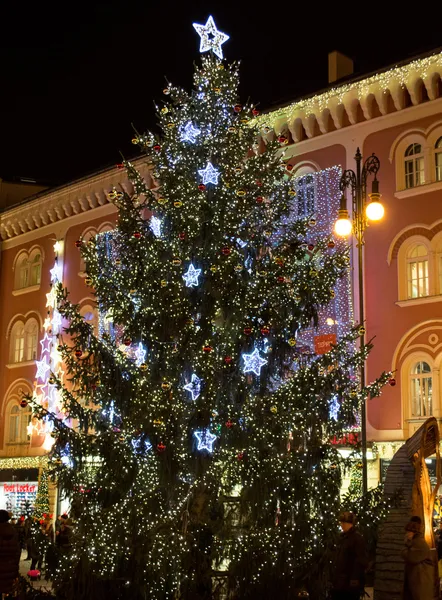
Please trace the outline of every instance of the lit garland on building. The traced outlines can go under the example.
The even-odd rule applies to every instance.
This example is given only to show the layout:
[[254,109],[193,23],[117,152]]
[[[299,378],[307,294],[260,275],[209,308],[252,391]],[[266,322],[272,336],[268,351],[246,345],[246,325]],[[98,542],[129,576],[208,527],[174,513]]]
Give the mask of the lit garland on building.
[[[250,152],[259,132],[249,125],[258,110],[238,102],[239,66],[226,64],[210,53],[195,72],[193,93],[167,85],[164,105],[157,107],[162,137],[149,133],[133,138],[149,156],[156,187],[151,190],[129,161],[124,163],[135,192],[131,195],[113,189],[108,194],[120,210],[115,232],[101,234],[87,243],[77,240],[87,266],[87,279],[95,291],[99,316],[99,336],[69,300],[67,290],[57,283],[53,307],[64,318],[66,342],[58,341],[69,385],[58,382],[61,410],[39,411],[52,425],[51,468],[71,501],[77,527],[71,556],[61,564],[53,586],[62,586],[66,600],[88,600],[108,589],[121,600],[159,600],[194,597],[195,590],[204,589],[211,595],[212,567],[226,569],[239,597],[263,597],[264,589],[287,594],[308,578],[317,578],[316,566],[335,529],[343,461],[332,440],[353,424],[362,396],[379,395],[387,373],[361,391],[353,375],[371,348],[353,349],[360,333],[345,320],[336,344],[320,357],[304,350],[322,311],[334,300],[334,308],[322,316],[339,321],[338,281],[348,276],[348,247],[333,241],[322,203],[312,213],[306,200],[299,214],[303,183],[288,177],[278,141],[268,143],[265,153]],[[315,175],[318,203],[335,193],[336,169]],[[224,515],[231,501],[239,502],[238,531]],[[197,130],[192,141],[182,136],[189,122]],[[349,316],[347,295],[342,300],[342,314]],[[144,218],[146,207],[160,223]]]

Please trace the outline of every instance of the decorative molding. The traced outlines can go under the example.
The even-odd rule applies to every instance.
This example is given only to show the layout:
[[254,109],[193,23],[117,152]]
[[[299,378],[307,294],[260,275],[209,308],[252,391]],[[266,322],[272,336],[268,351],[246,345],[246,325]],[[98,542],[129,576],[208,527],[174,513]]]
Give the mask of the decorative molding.
[[442,190],[442,181],[436,181],[429,183],[425,184],[395,192],[394,197],[400,200],[411,197],[426,193]]
[[[77,217],[92,210],[109,205],[108,192],[114,187],[121,187],[132,194],[132,187],[126,176],[126,172],[113,168],[40,194],[0,214],[0,240],[5,241],[20,237],[20,243],[24,243],[22,236],[36,230],[42,230],[47,227],[47,231],[52,231],[63,221]],[[151,179],[147,162],[145,158],[139,158],[131,162],[146,179],[147,184],[151,185]],[[114,210],[105,214],[109,214],[116,211],[115,205],[111,205]],[[41,236],[42,232],[34,238]],[[87,221],[91,218],[89,214]]]
[[[295,144],[306,138],[310,139],[330,132],[330,119],[324,118],[329,112],[337,130],[382,117],[373,117],[376,113],[386,117],[393,112],[399,112],[407,109],[407,96],[411,103],[411,107],[436,100],[441,92],[439,84],[442,74],[442,53],[436,53],[429,56],[411,61],[407,63],[362,79],[333,87],[321,94],[313,95],[259,116],[251,122],[261,127],[263,139],[269,138],[272,129],[277,135],[284,131],[290,131]],[[418,93],[421,85],[425,87],[427,94]],[[378,111],[374,110],[377,103]]]
[[30,361],[25,361],[14,363],[9,363],[4,366],[9,369],[13,369],[21,367],[25,367],[34,365],[35,367],[35,360],[28,360]]
[[418,305],[434,303],[442,301],[442,295],[438,295],[434,296],[429,296],[418,298],[414,298],[395,302],[396,305],[400,307],[405,307]]
[[15,290],[12,290],[12,295],[15,296],[23,295],[24,294],[29,293],[40,290],[40,284],[36,284],[38,285],[30,286],[28,287]]

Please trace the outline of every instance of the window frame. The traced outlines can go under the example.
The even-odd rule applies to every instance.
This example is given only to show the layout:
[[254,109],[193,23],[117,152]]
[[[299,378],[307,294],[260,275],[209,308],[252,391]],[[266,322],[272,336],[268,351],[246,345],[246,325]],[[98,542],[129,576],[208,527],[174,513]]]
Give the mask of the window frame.
[[[405,189],[410,189],[418,187],[425,184],[425,160],[424,147],[421,143],[416,141],[408,145],[403,154],[405,181]],[[411,165],[412,169],[408,173],[407,165]]]
[[[413,300],[428,297],[429,295],[429,282],[430,278],[429,267],[429,254],[428,249],[425,244],[418,243],[411,246],[408,250],[406,260],[407,284],[407,300]],[[427,252],[421,255],[411,256],[412,253],[419,248],[424,248]],[[417,276],[413,279],[412,274],[412,265],[416,265],[416,272]],[[419,289],[423,283],[424,281],[425,293],[420,293]],[[412,291],[414,286],[418,288],[417,295],[413,295]],[[425,273],[421,274],[421,266],[423,265]]]
[[42,268],[44,257],[43,250],[38,246],[34,246],[28,250],[20,250],[15,258],[13,267],[14,275],[14,288],[12,292],[13,295],[18,295],[29,292],[38,290],[41,284]]
[[[413,362],[409,374],[410,407],[410,418],[426,419],[434,415],[433,396],[433,370],[430,363],[422,359]],[[415,394],[415,382],[419,382],[419,414],[414,414]],[[422,389],[426,389],[429,397],[430,410],[426,415],[425,400],[425,393],[423,398],[422,396]],[[418,365],[425,365],[430,369],[427,371],[417,372]]]

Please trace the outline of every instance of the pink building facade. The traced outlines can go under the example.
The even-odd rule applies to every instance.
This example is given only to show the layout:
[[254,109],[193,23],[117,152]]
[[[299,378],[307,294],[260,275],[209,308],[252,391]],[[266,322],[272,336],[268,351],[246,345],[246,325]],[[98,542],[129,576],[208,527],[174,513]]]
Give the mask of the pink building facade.
[[[382,477],[382,463],[390,459],[398,447],[431,415],[442,420],[442,407],[440,369],[442,358],[442,103],[442,54],[433,54],[369,77],[331,87],[325,93],[305,99],[258,117],[263,142],[274,136],[279,137],[292,169],[289,174],[303,184],[306,202],[318,211],[325,192],[317,187],[322,173],[355,168],[354,154],[359,147],[365,160],[374,152],[382,163],[378,175],[385,212],[384,219],[367,228],[364,248],[365,268],[363,273],[367,339],[374,338],[374,348],[368,361],[367,378],[372,379],[383,371],[393,371],[396,384],[386,387],[381,397],[368,400],[367,407],[369,454],[369,485],[375,485]],[[0,272],[0,472],[15,473],[13,482],[21,481],[16,470],[23,470],[23,481],[34,483],[26,471],[42,468],[49,441],[32,423],[29,408],[20,406],[21,394],[34,391],[36,370],[34,361],[40,357],[48,309],[46,295],[50,289],[50,271],[54,265],[54,245],[57,241],[63,282],[87,319],[96,319],[92,290],[85,285],[85,273],[75,241],[113,228],[117,209],[109,200],[108,191],[119,185],[131,191],[124,172],[114,168],[56,189],[42,192],[25,203],[8,208],[0,216],[1,261]],[[358,320],[358,282],[357,261],[352,259],[351,268],[353,315]],[[0,506],[21,500],[1,491],[13,489],[5,475],[0,481]],[[328,326],[330,334],[339,333],[340,324],[333,315]],[[149,177],[147,164],[141,159],[134,161],[144,177]]]

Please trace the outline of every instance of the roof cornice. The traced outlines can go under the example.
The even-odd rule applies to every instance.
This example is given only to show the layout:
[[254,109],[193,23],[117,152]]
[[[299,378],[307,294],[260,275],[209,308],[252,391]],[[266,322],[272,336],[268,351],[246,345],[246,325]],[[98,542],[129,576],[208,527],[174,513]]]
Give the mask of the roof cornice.
[[438,98],[440,94],[440,81],[442,74],[442,51],[428,56],[419,58],[368,77],[333,87],[322,93],[308,97],[261,115],[252,121],[260,127],[264,141],[271,139],[276,135],[287,134],[294,143],[381,116],[402,110],[411,104],[415,105]]
[[[7,210],[0,214],[0,239],[4,241],[82,213],[89,211],[109,203],[108,194],[113,187],[118,186],[128,193],[132,193],[133,189],[126,176],[126,171],[114,168],[90,176],[55,189],[44,192]],[[141,158],[130,161],[144,177],[149,178],[146,158]]]

